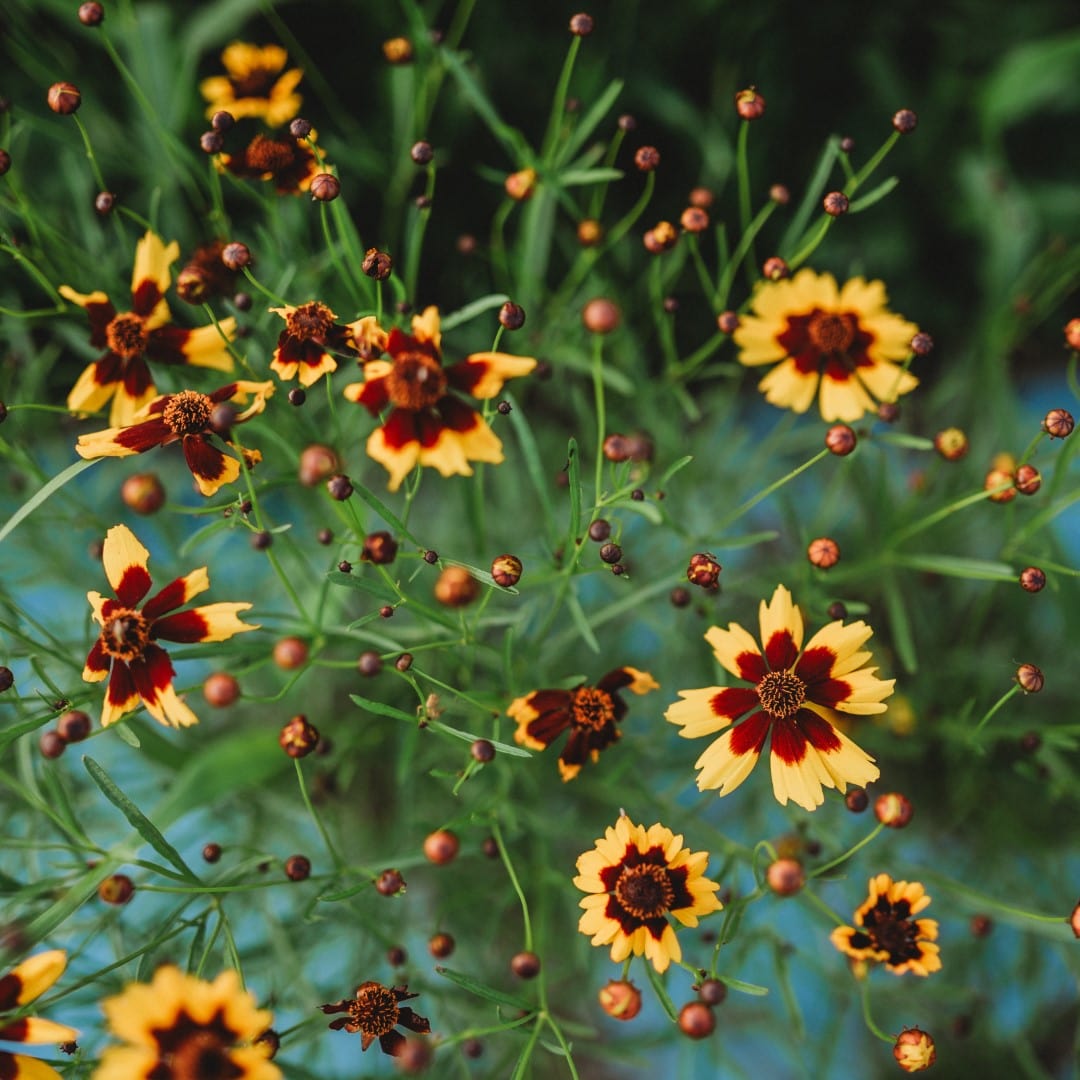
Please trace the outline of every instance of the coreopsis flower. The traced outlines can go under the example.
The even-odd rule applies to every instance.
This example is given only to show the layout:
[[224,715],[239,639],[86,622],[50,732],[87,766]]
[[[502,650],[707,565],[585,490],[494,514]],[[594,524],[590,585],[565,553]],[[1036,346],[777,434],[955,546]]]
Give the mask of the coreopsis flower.
[[619,964],[632,954],[645,956],[661,974],[672,961],[680,962],[682,953],[669,914],[683,926],[697,927],[699,917],[723,908],[716,896],[720,885],[704,876],[708,860],[708,852],[692,852],[683,847],[683,838],[657,822],[648,828],[632,824],[625,814],[596,841],[595,848],[579,856],[574,886],[588,894],[579,904],[585,911],[579,922],[579,932],[592,936],[593,946],[611,945],[611,960]]
[[394,1029],[399,1025],[419,1034],[430,1034],[430,1022],[407,1006],[401,1006],[401,1002],[419,996],[408,992],[407,986],[388,987],[374,981],[366,981],[358,987],[353,997],[334,1003],[319,1006],[325,1014],[342,1013],[348,1014],[330,1022],[331,1029],[361,1034],[361,1049],[365,1052],[377,1037],[383,1053],[394,1056],[399,1055],[407,1037]]
[[209,119],[219,110],[226,110],[235,118],[261,118],[271,127],[279,127],[295,117],[299,111],[303,99],[294,91],[304,75],[299,67],[284,71],[288,59],[286,50],[278,45],[259,46],[242,42],[233,42],[222,51],[221,61],[228,74],[224,76],[213,76],[203,80],[199,88],[202,95],[209,103],[205,113]]
[[939,947],[935,942],[938,935],[938,923],[934,920],[913,918],[930,904],[931,900],[920,882],[895,881],[887,874],[881,873],[870,879],[868,900],[854,912],[854,926],[837,927],[829,937],[835,947],[856,961],[883,963],[888,970],[898,975],[909,971],[922,977],[941,969]]
[[325,169],[306,140],[295,138],[288,134],[273,136],[260,134],[255,136],[241,152],[235,155],[223,153],[216,158],[219,167],[243,179],[256,179],[273,182],[278,194],[296,194],[308,191],[314,178]]
[[[73,1040],[79,1035],[75,1029],[49,1020],[30,1016],[11,1018],[7,1015],[31,1003],[55,983],[66,968],[67,958],[64,950],[50,950],[29,957],[0,978],[0,1041],[36,1045],[55,1044]],[[40,1060],[0,1050],[0,1077],[16,1080],[60,1080],[60,1074]]]
[[[180,441],[186,462],[201,493],[206,497],[215,494],[222,485],[235,481],[241,472],[238,458],[225,455],[214,441],[216,436],[232,447],[229,437],[231,426],[245,421],[262,412],[274,389],[273,382],[236,381],[208,394],[187,390],[158,397],[141,413],[146,418],[129,426],[111,428],[81,436],[76,445],[77,454],[86,459],[128,456]],[[245,460],[250,468],[262,458],[257,451],[244,450]],[[244,403],[250,394],[254,398],[245,410],[236,413],[227,403]],[[227,413],[223,419],[216,409],[226,405]]]
[[617,692],[625,687],[638,696],[660,687],[649,673],[627,666],[609,671],[594,687],[582,684],[571,690],[549,689],[535,690],[511,703],[506,713],[518,724],[514,737],[517,743],[535,750],[544,750],[568,728],[570,735],[559,756],[558,767],[564,781],[573,780],[587,760],[598,761],[600,752],[622,737],[618,726],[629,708]]
[[845,791],[847,783],[862,787],[880,775],[873,759],[839,730],[839,712],[860,715],[885,712],[884,699],[893,693],[894,681],[876,678],[876,668],[863,667],[872,654],[859,650],[873,632],[862,620],[845,626],[840,619],[822,628],[803,646],[803,618],[786,587],[778,585],[770,602],[761,601],[759,613],[762,649],[742,626],[732,622],[726,630],[713,626],[705,635],[722,667],[751,687],[710,687],[679,692],[682,699],[668,708],[665,719],[681,727],[680,736],[693,739],[730,728],[704,751],[697,761],[699,790],[718,788],[726,796],[747,778],[771,734],[771,769],[774,792],[781,805],[791,800],[810,811],[823,803],[823,786]]
[[475,353],[448,367],[443,367],[438,309],[433,306],[413,318],[411,336],[396,328],[391,331],[384,349],[390,359],[374,359],[364,365],[364,382],[346,386],[345,397],[366,407],[374,417],[390,407],[384,421],[368,438],[366,453],[390,472],[389,489],[396,490],[415,465],[433,466],[443,475],[472,475],[471,460],[495,464],[503,461],[502,444],[476,409],[452,390],[486,401],[499,393],[506,379],[527,375],[536,366],[536,359],[495,352]]
[[187,974],[170,964],[157,969],[150,983],[130,983],[122,993],[101,1002],[109,1028],[125,1045],[106,1048],[92,1080],[194,1080],[212,1077],[228,1077],[232,1080],[281,1080],[281,1070],[269,1060],[270,1043],[255,1041],[272,1025],[272,1013],[257,1008],[254,996],[243,988],[237,971],[224,971],[210,983]]
[[175,610],[210,587],[206,566],[171,582],[143,603],[153,583],[147,570],[149,553],[125,525],[116,525],[108,531],[103,547],[103,566],[117,600],[103,598],[96,590],[86,594],[101,631],[86,660],[82,679],[94,683],[110,677],[101,715],[101,726],[109,726],[142,703],[161,724],[184,727],[196,723],[198,718],[176,694],[173,684],[175,673],[167,652],[156,642],[163,640],[184,643],[224,641],[236,634],[259,628],[241,621],[237,614],[253,606],[249,603],[216,603],[181,611]]
[[911,355],[911,342],[919,327],[888,310],[884,283],[854,277],[839,288],[832,274],[818,274],[805,267],[791,278],[760,283],[753,295],[751,311],[743,316],[732,338],[740,348],[739,361],[746,366],[776,365],[758,384],[769,403],[799,413],[807,412],[817,395],[822,416],[825,421],[853,421],[876,409],[878,401],[892,403],[915,388],[919,381],[900,365]]
[[112,398],[109,422],[114,427],[132,423],[137,412],[158,395],[147,363],[186,364],[231,372],[234,363],[226,348],[237,332],[234,318],[221,319],[217,324],[190,330],[171,325],[171,314],[164,296],[171,283],[170,266],[179,256],[179,246],[175,241],[166,246],[158,235],[149,230],[137,244],[132,279],[132,310],[119,313],[103,291],[83,295],[66,285],[59,286],[58,293],[87,311],[91,329],[91,343],[108,351],[84,370],[68,396],[67,407],[73,411],[94,413]]
[[286,321],[286,326],[280,333],[270,366],[283,381],[298,377],[302,387],[309,387],[324,375],[336,370],[337,363],[328,350],[342,352],[352,347],[353,342],[351,326],[335,323],[336,316],[330,308],[316,300],[298,305],[269,309]]
[[893,1052],[898,1065],[904,1071],[911,1073],[925,1070],[933,1066],[936,1060],[936,1048],[932,1036],[917,1027],[905,1028],[896,1039]]

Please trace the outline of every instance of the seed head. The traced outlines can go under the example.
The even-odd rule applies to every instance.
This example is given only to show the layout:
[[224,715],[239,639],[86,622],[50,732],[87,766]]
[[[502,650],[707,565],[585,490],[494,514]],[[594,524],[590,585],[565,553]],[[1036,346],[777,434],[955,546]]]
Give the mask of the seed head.
[[455,949],[456,943],[452,935],[444,932],[440,932],[435,934],[429,939],[428,946],[431,955],[438,959],[444,959],[450,956]]
[[693,584],[707,590],[717,589],[722,566],[711,553],[696,553],[690,558],[686,574],[688,580]]
[[289,131],[293,138],[300,139],[306,139],[311,132],[312,128],[312,124],[304,118],[297,117],[290,122]]
[[203,695],[208,704],[215,708],[225,708],[235,703],[241,697],[241,688],[237,679],[231,674],[224,672],[215,672],[207,677],[203,685]]
[[309,652],[307,644],[300,638],[295,636],[288,636],[277,641],[274,646],[272,655],[275,665],[286,671],[302,668],[307,661]]
[[1043,430],[1052,438],[1059,438],[1063,439],[1069,436],[1074,429],[1075,423],[1073,416],[1066,410],[1059,408],[1054,408],[1047,413],[1042,424]]
[[47,102],[50,109],[59,115],[69,115],[77,111],[81,104],[81,93],[77,86],[67,81],[54,83],[49,89],[47,95]]
[[937,451],[946,461],[957,461],[967,454],[969,447],[967,436],[961,429],[953,427],[942,430],[935,436],[934,446]]
[[1046,576],[1044,571],[1036,567],[1027,567],[1021,573],[1019,577],[1019,583],[1026,591],[1034,593],[1040,591],[1045,587],[1046,581]]
[[835,540],[827,537],[822,537],[811,540],[807,550],[807,556],[811,564],[821,569],[828,569],[835,565],[840,560],[840,549]]
[[614,1019],[625,1021],[633,1020],[640,1012],[642,1005],[641,991],[632,982],[625,980],[610,980],[598,993],[598,1000],[605,1013]]
[[323,202],[331,202],[340,195],[341,189],[340,180],[333,174],[323,172],[313,177],[309,189],[313,200]]
[[764,114],[766,106],[765,99],[753,87],[739,91],[735,96],[735,107],[740,118],[746,121],[752,121],[758,119]]
[[524,325],[526,317],[524,309],[519,305],[508,300],[500,307],[498,318],[500,324],[505,330],[516,331]]
[[600,242],[604,234],[603,228],[599,221],[592,219],[584,219],[577,225],[577,238],[580,245],[584,247],[594,246]]
[[525,168],[507,176],[504,182],[504,190],[509,197],[516,201],[523,201],[531,197],[535,190],[537,182],[537,172],[531,168]]
[[202,852],[202,856],[205,862],[213,864],[220,860],[222,853],[222,849],[221,845],[215,842],[211,842],[204,845]]
[[825,213],[833,217],[838,217],[844,214],[848,211],[850,205],[850,201],[847,195],[839,191],[834,191],[827,194],[823,200],[823,208]]
[[1039,668],[1032,664],[1024,663],[1018,667],[1015,678],[1022,690],[1027,693],[1038,693],[1043,689],[1045,681],[1043,673]]
[[82,741],[88,736],[91,728],[91,719],[85,712],[78,710],[67,710],[57,719],[57,733],[68,743],[74,743]]
[[512,554],[503,554],[494,559],[491,566],[491,574],[496,583],[501,587],[508,588],[515,586],[520,579],[522,572],[522,562],[518,557]]
[[539,974],[541,967],[541,961],[538,955],[530,951],[523,951],[514,955],[510,962],[511,971],[519,978],[523,980],[531,980]]
[[406,37],[395,37],[384,42],[382,46],[384,57],[388,63],[395,65],[402,65],[411,62],[413,58],[413,45]]
[[438,865],[448,864],[456,858],[460,845],[457,835],[450,830],[440,829],[433,832],[426,837],[423,846],[424,855],[432,863]]
[[771,256],[764,261],[762,269],[763,276],[768,280],[773,281],[781,280],[790,276],[790,271],[786,261],[777,256]]
[[384,281],[391,275],[393,264],[391,256],[387,253],[371,247],[366,252],[361,265],[362,272],[367,276],[378,281]]
[[684,1005],[680,1010],[678,1020],[680,1030],[687,1036],[692,1039],[698,1040],[706,1038],[714,1032],[716,1024],[715,1017],[710,1007],[701,1001],[693,1001]]
[[621,324],[621,309],[612,301],[605,298],[595,298],[587,302],[582,312],[582,320],[585,327],[589,332],[606,334],[615,330]]
[[778,183],[770,186],[769,195],[770,200],[778,205],[787,205],[790,200],[790,192],[787,186]]
[[105,15],[104,9],[101,3],[95,2],[95,0],[89,0],[80,5],[78,11],[78,17],[80,22],[84,25],[90,27],[94,27],[98,26],[103,22]]
[[307,717],[301,714],[293,717],[290,721],[283,726],[279,734],[279,744],[288,756],[294,758],[303,758],[315,750],[319,741],[319,734],[316,728],[308,722]]
[[886,793],[877,797],[874,806],[874,811],[878,821],[890,828],[900,829],[908,825],[913,817],[914,809],[910,800],[901,793]]
[[594,31],[595,21],[591,15],[584,13],[579,13],[572,16],[569,22],[569,27],[570,33],[576,36],[583,37],[590,35]]
[[444,568],[441,572],[434,587],[434,596],[439,603],[449,607],[465,607],[476,600],[480,591],[479,583],[464,567],[452,565]]
[[122,874],[115,874],[106,878],[99,884],[98,891],[99,898],[106,903],[114,905],[122,905],[128,903],[134,895],[135,886],[130,877]]
[[802,864],[794,858],[781,858],[772,862],[767,869],[766,878],[769,888],[778,896],[785,897],[793,895],[802,889],[806,879]]
[[717,315],[717,326],[720,332],[728,335],[733,334],[740,324],[740,320],[738,314],[732,310],[727,310]]
[[234,241],[225,245],[222,251],[221,260],[226,268],[233,271],[239,271],[252,264],[252,258],[249,248],[245,244]]
[[908,1072],[918,1072],[929,1068],[936,1062],[936,1051],[933,1038],[927,1033],[916,1027],[904,1029],[897,1038],[893,1048],[894,1057],[902,1070]]
[[918,120],[916,113],[909,109],[901,109],[895,113],[892,119],[892,124],[895,130],[902,134],[908,134],[915,130]]
[[636,168],[641,172],[651,172],[658,168],[661,159],[660,154],[656,147],[650,145],[646,145],[638,148],[634,156],[634,163]]
[[42,755],[48,759],[55,759],[61,756],[66,748],[67,742],[57,731],[49,729],[42,733],[39,740],[39,748]]
[[683,229],[687,232],[696,234],[704,231],[708,228],[710,221],[707,211],[701,207],[691,206],[684,210],[680,218],[680,223]]
[[477,739],[470,745],[470,753],[473,759],[482,764],[486,764],[493,760],[496,752],[496,749],[493,743],[486,739]]

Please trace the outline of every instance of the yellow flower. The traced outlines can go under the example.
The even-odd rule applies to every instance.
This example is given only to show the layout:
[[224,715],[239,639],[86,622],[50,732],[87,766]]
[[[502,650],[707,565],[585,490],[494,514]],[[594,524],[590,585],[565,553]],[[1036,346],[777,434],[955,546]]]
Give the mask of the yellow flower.
[[[62,1043],[74,1040],[79,1033],[73,1028],[33,1016],[7,1016],[33,1001],[56,982],[65,969],[67,960],[64,950],[52,950],[30,956],[0,979],[0,1041],[37,1045]],[[40,1060],[0,1050],[0,1077],[16,1080],[61,1080],[60,1074],[50,1066]]]
[[304,73],[298,68],[283,71],[287,62],[287,51],[279,45],[260,46],[235,41],[221,53],[221,61],[229,75],[209,77],[201,82],[200,91],[209,104],[205,114],[210,119],[218,110],[226,110],[236,118],[261,118],[271,127],[278,127],[296,117],[303,99],[294,92]]
[[630,955],[645,955],[659,973],[665,971],[672,961],[681,961],[681,950],[669,914],[684,926],[697,927],[699,917],[723,908],[715,895],[720,885],[704,877],[708,859],[708,852],[691,852],[683,847],[683,838],[657,822],[648,828],[632,824],[625,814],[597,841],[594,849],[579,856],[574,886],[588,894],[579,904],[585,911],[579,922],[579,932],[592,936],[593,946],[611,945],[611,960],[619,964]]
[[854,421],[877,408],[877,402],[895,402],[898,397],[913,390],[919,381],[896,361],[906,361],[911,355],[910,344],[919,327],[888,311],[885,284],[856,277],[839,288],[832,274],[818,274],[806,267],[789,279],[760,283],[754,293],[750,312],[742,318],[732,338],[740,348],[739,361],[746,366],[776,365],[758,384],[769,403],[799,413],[807,412],[817,395],[822,418],[827,421]]

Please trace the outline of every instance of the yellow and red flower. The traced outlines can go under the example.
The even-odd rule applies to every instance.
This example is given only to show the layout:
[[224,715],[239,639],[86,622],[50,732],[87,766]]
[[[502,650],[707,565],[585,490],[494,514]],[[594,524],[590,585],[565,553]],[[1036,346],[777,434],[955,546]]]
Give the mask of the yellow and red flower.
[[109,530],[103,546],[103,565],[117,600],[107,599],[94,590],[86,594],[101,631],[88,656],[83,671],[83,680],[94,683],[109,678],[101,719],[102,726],[108,726],[143,704],[160,723],[177,727],[197,723],[197,717],[177,695],[173,685],[175,672],[167,652],[156,642],[162,640],[183,643],[224,641],[236,634],[259,628],[241,621],[237,614],[253,606],[249,603],[217,603],[180,611],[175,610],[210,587],[206,566],[171,582],[142,604],[153,583],[147,570],[149,553],[125,525],[116,525]]
[[298,306],[288,306],[269,309],[286,321],[286,326],[280,333],[270,366],[283,381],[298,377],[302,387],[309,387],[324,375],[337,370],[337,362],[331,355],[329,350],[341,352],[354,347],[352,326],[335,323],[336,316],[330,308],[318,301],[310,301]]
[[684,926],[697,927],[699,917],[723,908],[715,894],[720,885],[704,876],[708,861],[708,852],[692,852],[683,847],[683,838],[659,823],[647,827],[632,824],[625,814],[596,841],[595,848],[579,856],[574,886],[588,894],[579,904],[585,911],[579,922],[579,932],[592,936],[593,946],[611,946],[611,961],[619,963],[631,955],[644,955],[662,974],[672,961],[681,961],[681,948],[668,915]]
[[[74,1040],[79,1033],[71,1027],[37,1017],[18,1015],[24,1007],[36,999],[56,982],[65,969],[68,958],[63,950],[52,950],[30,956],[0,978],[0,1041],[33,1045],[57,1044]],[[41,1060],[0,1050],[0,1077],[9,1080],[61,1080],[61,1074]]]
[[517,743],[536,750],[544,750],[560,735],[569,728],[570,735],[559,756],[558,767],[564,781],[573,780],[587,760],[597,761],[601,751],[622,737],[618,725],[624,717],[628,708],[617,692],[626,688],[638,696],[660,687],[648,673],[626,666],[608,672],[596,686],[581,685],[571,690],[550,689],[536,690],[513,701],[506,712],[518,725],[514,737]]
[[294,139],[291,135],[271,136],[259,134],[237,155],[220,153],[216,160],[220,167],[243,179],[256,179],[273,182],[278,194],[296,194],[308,191],[315,176],[325,170],[306,139]]
[[372,433],[366,445],[367,454],[390,472],[389,489],[396,490],[415,465],[434,466],[443,476],[472,475],[471,460],[495,464],[504,461],[501,442],[474,407],[451,391],[465,393],[483,401],[498,395],[506,379],[527,375],[536,366],[536,359],[495,352],[475,353],[448,367],[443,367],[438,309],[433,306],[413,318],[411,336],[396,328],[391,331],[384,349],[390,359],[374,359],[364,365],[364,382],[348,385],[343,392],[349,400],[363,405],[377,418],[388,406],[390,410],[381,426]]
[[186,364],[231,372],[233,363],[226,346],[236,334],[236,321],[230,316],[217,324],[190,330],[171,325],[171,314],[164,296],[171,283],[170,267],[180,253],[176,241],[166,246],[159,237],[149,230],[137,244],[132,281],[132,310],[118,313],[103,291],[83,295],[66,285],[59,286],[59,294],[88,311],[92,345],[109,350],[99,359],[86,367],[68,396],[67,407],[73,411],[94,413],[112,398],[109,421],[114,427],[132,423],[136,413],[157,395],[147,363]]
[[911,1073],[925,1070],[933,1066],[936,1061],[936,1048],[932,1035],[916,1027],[904,1029],[896,1038],[893,1051],[895,1060],[902,1070]]
[[746,366],[776,365],[758,384],[769,403],[799,413],[807,412],[817,395],[822,416],[825,421],[855,421],[882,402],[892,403],[915,388],[919,381],[902,366],[912,355],[911,342],[919,327],[888,310],[885,284],[856,277],[839,288],[834,277],[804,268],[789,279],[761,282],[754,293],[750,312],[742,316],[732,338],[740,348],[739,361]]
[[[239,459],[224,454],[213,440],[218,435],[228,446],[231,426],[245,421],[263,411],[267,400],[274,392],[274,384],[269,382],[236,381],[208,394],[187,390],[157,398],[143,412],[144,419],[129,426],[111,428],[81,436],[76,445],[77,452],[82,458],[123,457],[145,452],[180,440],[186,462],[202,494],[207,497],[215,494],[223,484],[234,482],[240,475]],[[229,410],[224,418],[215,410],[226,403],[245,403],[249,394],[254,396],[251,404],[241,412]],[[250,468],[262,458],[258,451],[244,450],[245,460]]]
[[430,1022],[407,1006],[401,1006],[401,1002],[419,996],[408,992],[407,986],[388,987],[374,981],[366,981],[358,987],[353,997],[319,1006],[325,1014],[342,1013],[348,1014],[329,1023],[331,1029],[361,1034],[361,1049],[365,1052],[377,1037],[382,1051],[390,1056],[398,1056],[407,1038],[394,1028],[399,1025],[419,1034],[430,1034]]
[[732,622],[726,630],[713,626],[705,635],[721,667],[753,687],[710,687],[679,692],[682,700],[668,707],[665,718],[681,727],[680,736],[693,739],[730,728],[704,751],[697,761],[699,790],[719,788],[719,795],[727,795],[747,778],[771,733],[771,768],[774,792],[781,805],[792,800],[809,811],[823,803],[823,786],[844,791],[848,783],[863,787],[880,775],[871,758],[839,730],[840,713],[862,715],[885,712],[884,699],[893,693],[894,681],[876,678],[876,668],[863,667],[872,654],[859,650],[873,632],[862,620],[846,626],[838,620],[820,629],[803,648],[803,619],[787,588],[778,585],[770,602],[761,601],[759,614],[762,649],[742,626]]
[[854,926],[837,927],[829,937],[835,947],[856,961],[883,963],[888,970],[898,975],[909,971],[922,977],[942,968],[937,943],[938,925],[935,920],[913,918],[931,903],[921,883],[894,880],[887,874],[881,873],[870,879],[868,900],[853,913]]
[[208,983],[167,964],[157,970],[149,984],[132,983],[120,994],[101,1002],[110,1030],[126,1045],[106,1048],[92,1080],[194,1080],[206,1077],[227,1077],[231,1080],[281,1080],[281,1070],[269,1060],[271,1045],[258,1038],[271,1027],[272,1013],[257,1008],[253,994],[244,990],[237,971],[227,970]]
[[295,68],[285,71],[288,56],[286,50],[278,45],[259,46],[242,42],[233,42],[222,51],[221,61],[228,75],[205,78],[200,84],[200,92],[209,103],[205,114],[210,119],[218,110],[226,110],[235,118],[262,118],[271,128],[284,125],[298,114],[303,99],[294,91],[304,75],[302,69]]

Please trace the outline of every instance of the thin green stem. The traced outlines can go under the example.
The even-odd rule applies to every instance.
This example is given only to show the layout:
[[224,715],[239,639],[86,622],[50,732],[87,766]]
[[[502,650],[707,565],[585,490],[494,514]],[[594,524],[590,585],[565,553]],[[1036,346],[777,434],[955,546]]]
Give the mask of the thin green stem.
[[715,531],[717,535],[721,533],[751,509],[781,487],[829,455],[830,451],[826,448],[804,463],[788,473],[743,503],[717,525]]
[[808,876],[811,878],[820,876],[847,860],[862,848],[872,842],[881,832],[885,828],[884,824],[879,822],[871,832],[842,854],[823,865],[814,869]]
[[595,476],[594,482],[595,492],[594,502],[597,507],[601,505],[604,456],[603,448],[606,435],[606,420],[605,391],[603,379],[603,334],[594,334],[593,339],[592,378],[597,429]]
[[528,903],[510,858],[497,821],[492,820],[492,835],[496,842],[500,855],[520,904],[522,912],[524,935],[524,951],[533,951],[533,935]]
[[977,734],[989,721],[1008,701],[1022,690],[1021,685],[1017,684],[1009,689],[987,712],[975,726],[972,732],[973,735]]
[[867,1027],[873,1035],[885,1042],[891,1044],[895,1043],[895,1038],[881,1030],[873,1020],[870,1010],[870,991],[868,983],[864,978],[859,985],[861,1004],[863,1017]]
[[[751,219],[750,176],[748,154],[748,142],[750,123],[745,121],[740,126],[737,139],[736,156],[736,165],[740,227],[744,239],[749,234]],[[753,286],[755,270],[757,263],[752,234],[745,245],[740,244],[745,254],[749,256],[747,269],[749,286]],[[743,256],[741,254],[732,262],[736,265],[741,261]]]
[[345,867],[345,862],[333,842],[320,816],[313,805],[305,780],[300,759],[294,759],[295,770],[302,799],[309,814],[315,824],[336,867],[339,871]]

